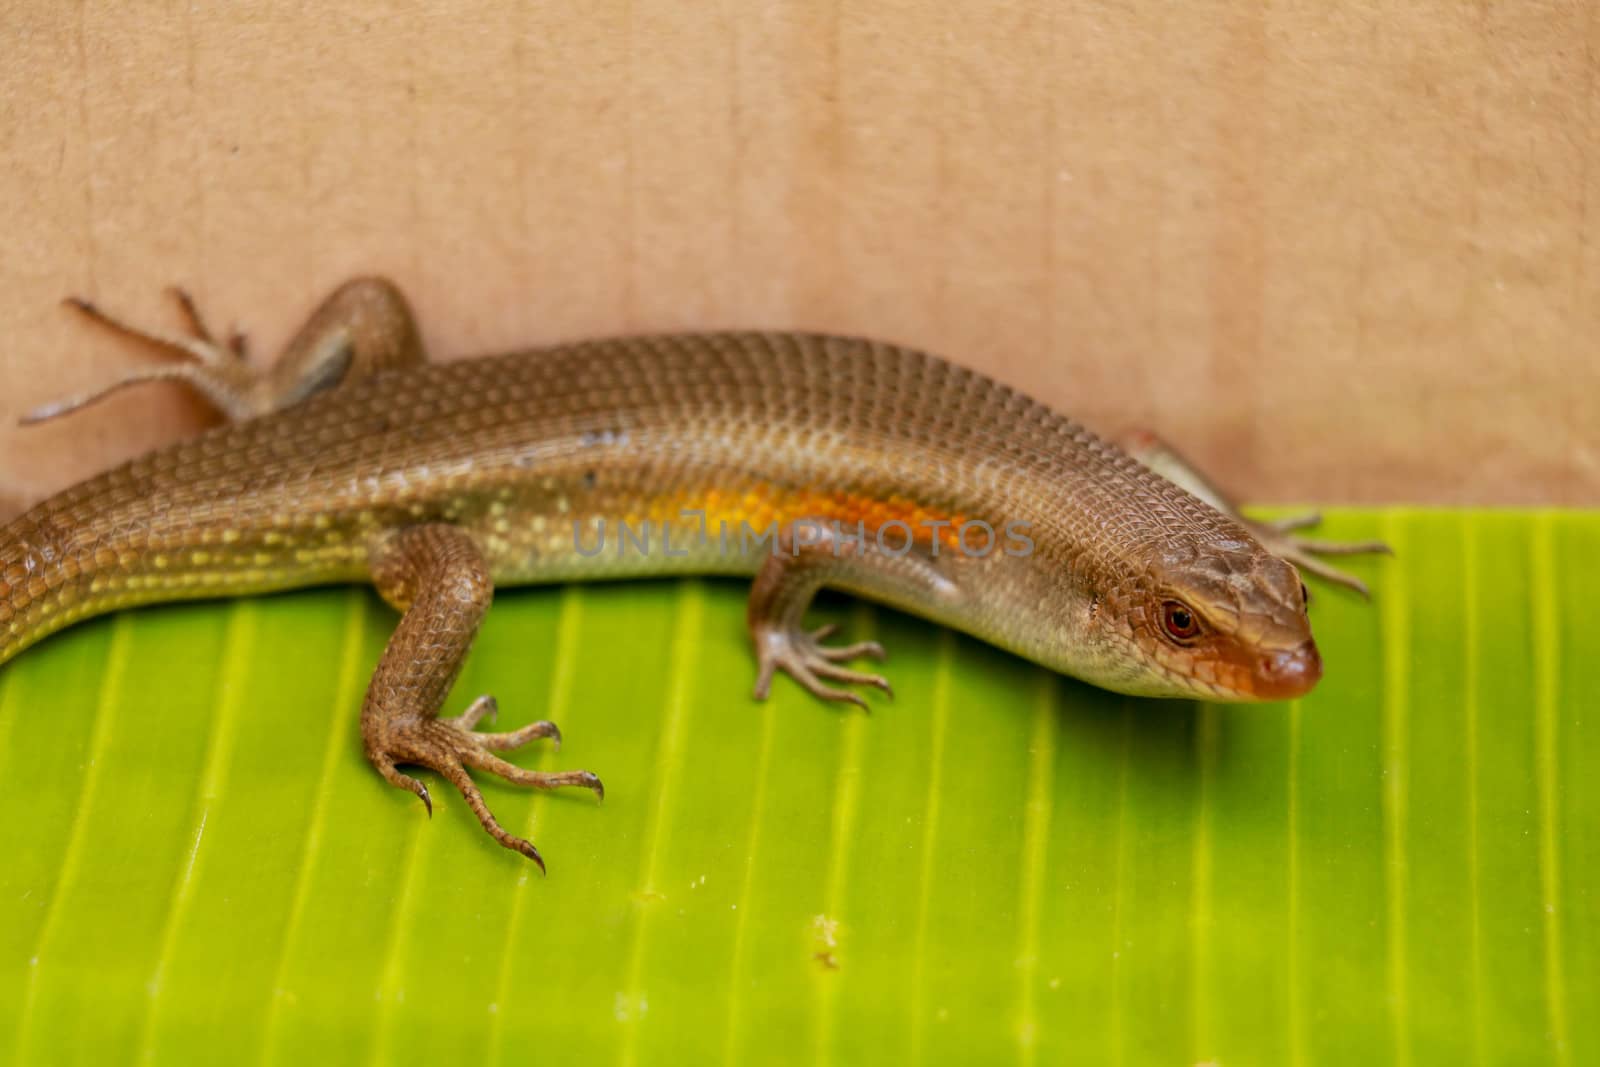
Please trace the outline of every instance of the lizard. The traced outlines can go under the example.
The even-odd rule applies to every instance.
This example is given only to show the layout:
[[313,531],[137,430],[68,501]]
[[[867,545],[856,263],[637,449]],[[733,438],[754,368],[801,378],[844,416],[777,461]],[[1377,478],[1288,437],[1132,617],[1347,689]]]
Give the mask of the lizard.
[[185,326],[179,333],[143,331],[79,298],[67,303],[124,338],[178,357],[24,415],[25,424],[63,416],[130,384],[169,379],[196,389],[226,417],[221,425],[117,466],[45,499],[0,529],[0,663],[83,618],[154,602],[254,594],[329,583],[369,582],[400,615],[364,697],[359,719],[365,756],[388,783],[416,794],[432,815],[430,789],[401,767],[431,769],[455,787],[493,840],[544,867],[540,850],[496,821],[469,770],[536,788],[605,788],[591,771],[531,772],[496,755],[560,731],[546,720],[497,733],[477,729],[497,708],[490,695],[449,716],[443,706],[499,585],[690,574],[751,577],[747,619],[761,700],[780,671],[823,700],[861,704],[864,689],[891,690],[886,679],[851,664],[885,656],[876,641],[829,643],[835,628],[806,629],[803,618],[816,591],[832,586],[962,631],[1067,675],[1125,694],[1224,701],[1282,700],[1307,694],[1322,674],[1299,568],[1366,590],[1318,556],[1386,550],[1381,543],[1309,541],[1292,534],[1315,517],[1255,523],[1163,443],[1147,435],[1125,450],[1004,384],[932,355],[873,340],[794,332],[736,332],[614,337],[457,361],[429,361],[407,298],[383,277],[358,277],[334,290],[265,369],[252,363],[241,335],[215,337],[187,293],[173,289]]

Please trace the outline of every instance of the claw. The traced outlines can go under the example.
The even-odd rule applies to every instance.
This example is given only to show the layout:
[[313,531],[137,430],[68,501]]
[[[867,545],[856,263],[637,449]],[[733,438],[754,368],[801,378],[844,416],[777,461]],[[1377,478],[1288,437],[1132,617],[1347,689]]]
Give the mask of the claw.
[[513,838],[510,846],[537,865],[543,876],[548,874],[545,863],[538,849],[530,842],[520,838]]

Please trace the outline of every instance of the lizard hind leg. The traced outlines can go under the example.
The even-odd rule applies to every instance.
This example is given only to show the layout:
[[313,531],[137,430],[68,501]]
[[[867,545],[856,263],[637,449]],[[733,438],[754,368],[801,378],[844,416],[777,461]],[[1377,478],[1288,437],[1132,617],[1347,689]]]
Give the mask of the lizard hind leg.
[[431,799],[425,786],[396,769],[400,766],[420,766],[437,772],[458,789],[485,830],[501,845],[520,853],[545,869],[537,847],[504,829],[495,818],[467,769],[489,772],[515,784],[545,789],[577,785],[605,795],[599,778],[588,771],[544,773],[520,768],[492,754],[541,738],[560,739],[553,723],[541,721],[505,733],[478,733],[476,725],[496,711],[493,697],[479,697],[461,715],[442,719],[438,713],[461,668],[493,594],[487,568],[472,538],[452,525],[436,524],[405,528],[374,552],[373,578],[381,595],[403,613],[370,682],[360,719],[366,756],[389,783],[416,793],[432,812]]
[[185,332],[175,334],[144,330],[110,314],[84,298],[67,298],[66,305],[122,338],[178,358],[178,362],[157,368],[131,372],[107,385],[35,408],[20,419],[23,426],[43,422],[81,409],[127,387],[153,381],[178,381],[191,386],[229,420],[240,421],[292,406],[314,394],[368,376],[385,367],[424,362],[426,357],[408,305],[395,285],[380,278],[362,276],[339,286],[311,315],[272,366],[261,370],[250,363],[244,334],[234,331],[222,342],[213,335],[190,295],[178,286],[167,289],[184,319]]

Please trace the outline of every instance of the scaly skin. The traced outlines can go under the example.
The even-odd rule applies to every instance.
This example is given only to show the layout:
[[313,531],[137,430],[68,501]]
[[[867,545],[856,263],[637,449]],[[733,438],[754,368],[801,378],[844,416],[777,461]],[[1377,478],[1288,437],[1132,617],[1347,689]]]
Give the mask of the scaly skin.
[[[72,621],[144,603],[369,580],[405,614],[374,677],[362,717],[368,755],[389,780],[428,798],[421,784],[394,769],[416,763],[445,773],[500,841],[537,859],[536,850],[497,827],[463,768],[480,767],[536,786],[583,784],[599,790],[593,775],[532,775],[486,753],[528,738],[472,733],[478,711],[454,720],[437,717],[495,585],[688,573],[753,574],[751,629],[765,682],[776,669],[831,699],[860,699],[821,680],[883,685],[839,662],[876,647],[830,648],[799,627],[808,600],[825,583],[928,617],[1068,674],[1121,692],[1215,700],[1292,698],[1309,690],[1321,672],[1295,568],[1267,551],[1240,520],[1215,509],[1058,414],[976,373],[934,357],[875,342],[800,334],[708,334],[589,341],[537,351],[434,365],[424,361],[405,302],[385,282],[361,279],[336,292],[270,375],[256,378],[213,343],[196,315],[184,350],[215,363],[215,376],[195,383],[241,420],[137,459],[44,501],[0,531],[0,663]],[[739,531],[778,532],[776,551]],[[211,370],[185,365],[180,376],[203,379]]]

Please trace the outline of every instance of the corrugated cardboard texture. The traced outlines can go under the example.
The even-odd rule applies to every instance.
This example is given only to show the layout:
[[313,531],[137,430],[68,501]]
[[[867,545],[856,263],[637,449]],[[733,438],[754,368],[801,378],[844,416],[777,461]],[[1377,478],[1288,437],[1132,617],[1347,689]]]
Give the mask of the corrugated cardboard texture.
[[172,386],[148,387],[43,429],[9,429],[19,411],[152,360],[73,320],[56,302],[68,292],[88,295],[144,324],[173,323],[160,286],[182,281],[216,320],[243,324],[267,359],[322,292],[353,271],[389,273],[412,294],[435,354],[448,357],[598,333],[759,325],[861,333],[929,348],[997,375],[1109,432],[1146,425],[1175,442],[1240,494],[1262,500],[1600,503],[1600,264],[1595,69],[1600,43],[1595,4],[1332,4],[979,2],[394,4],[341,13],[322,6],[38,2],[6,5],[0,85],[0,488],[28,499],[202,425],[203,409]]

